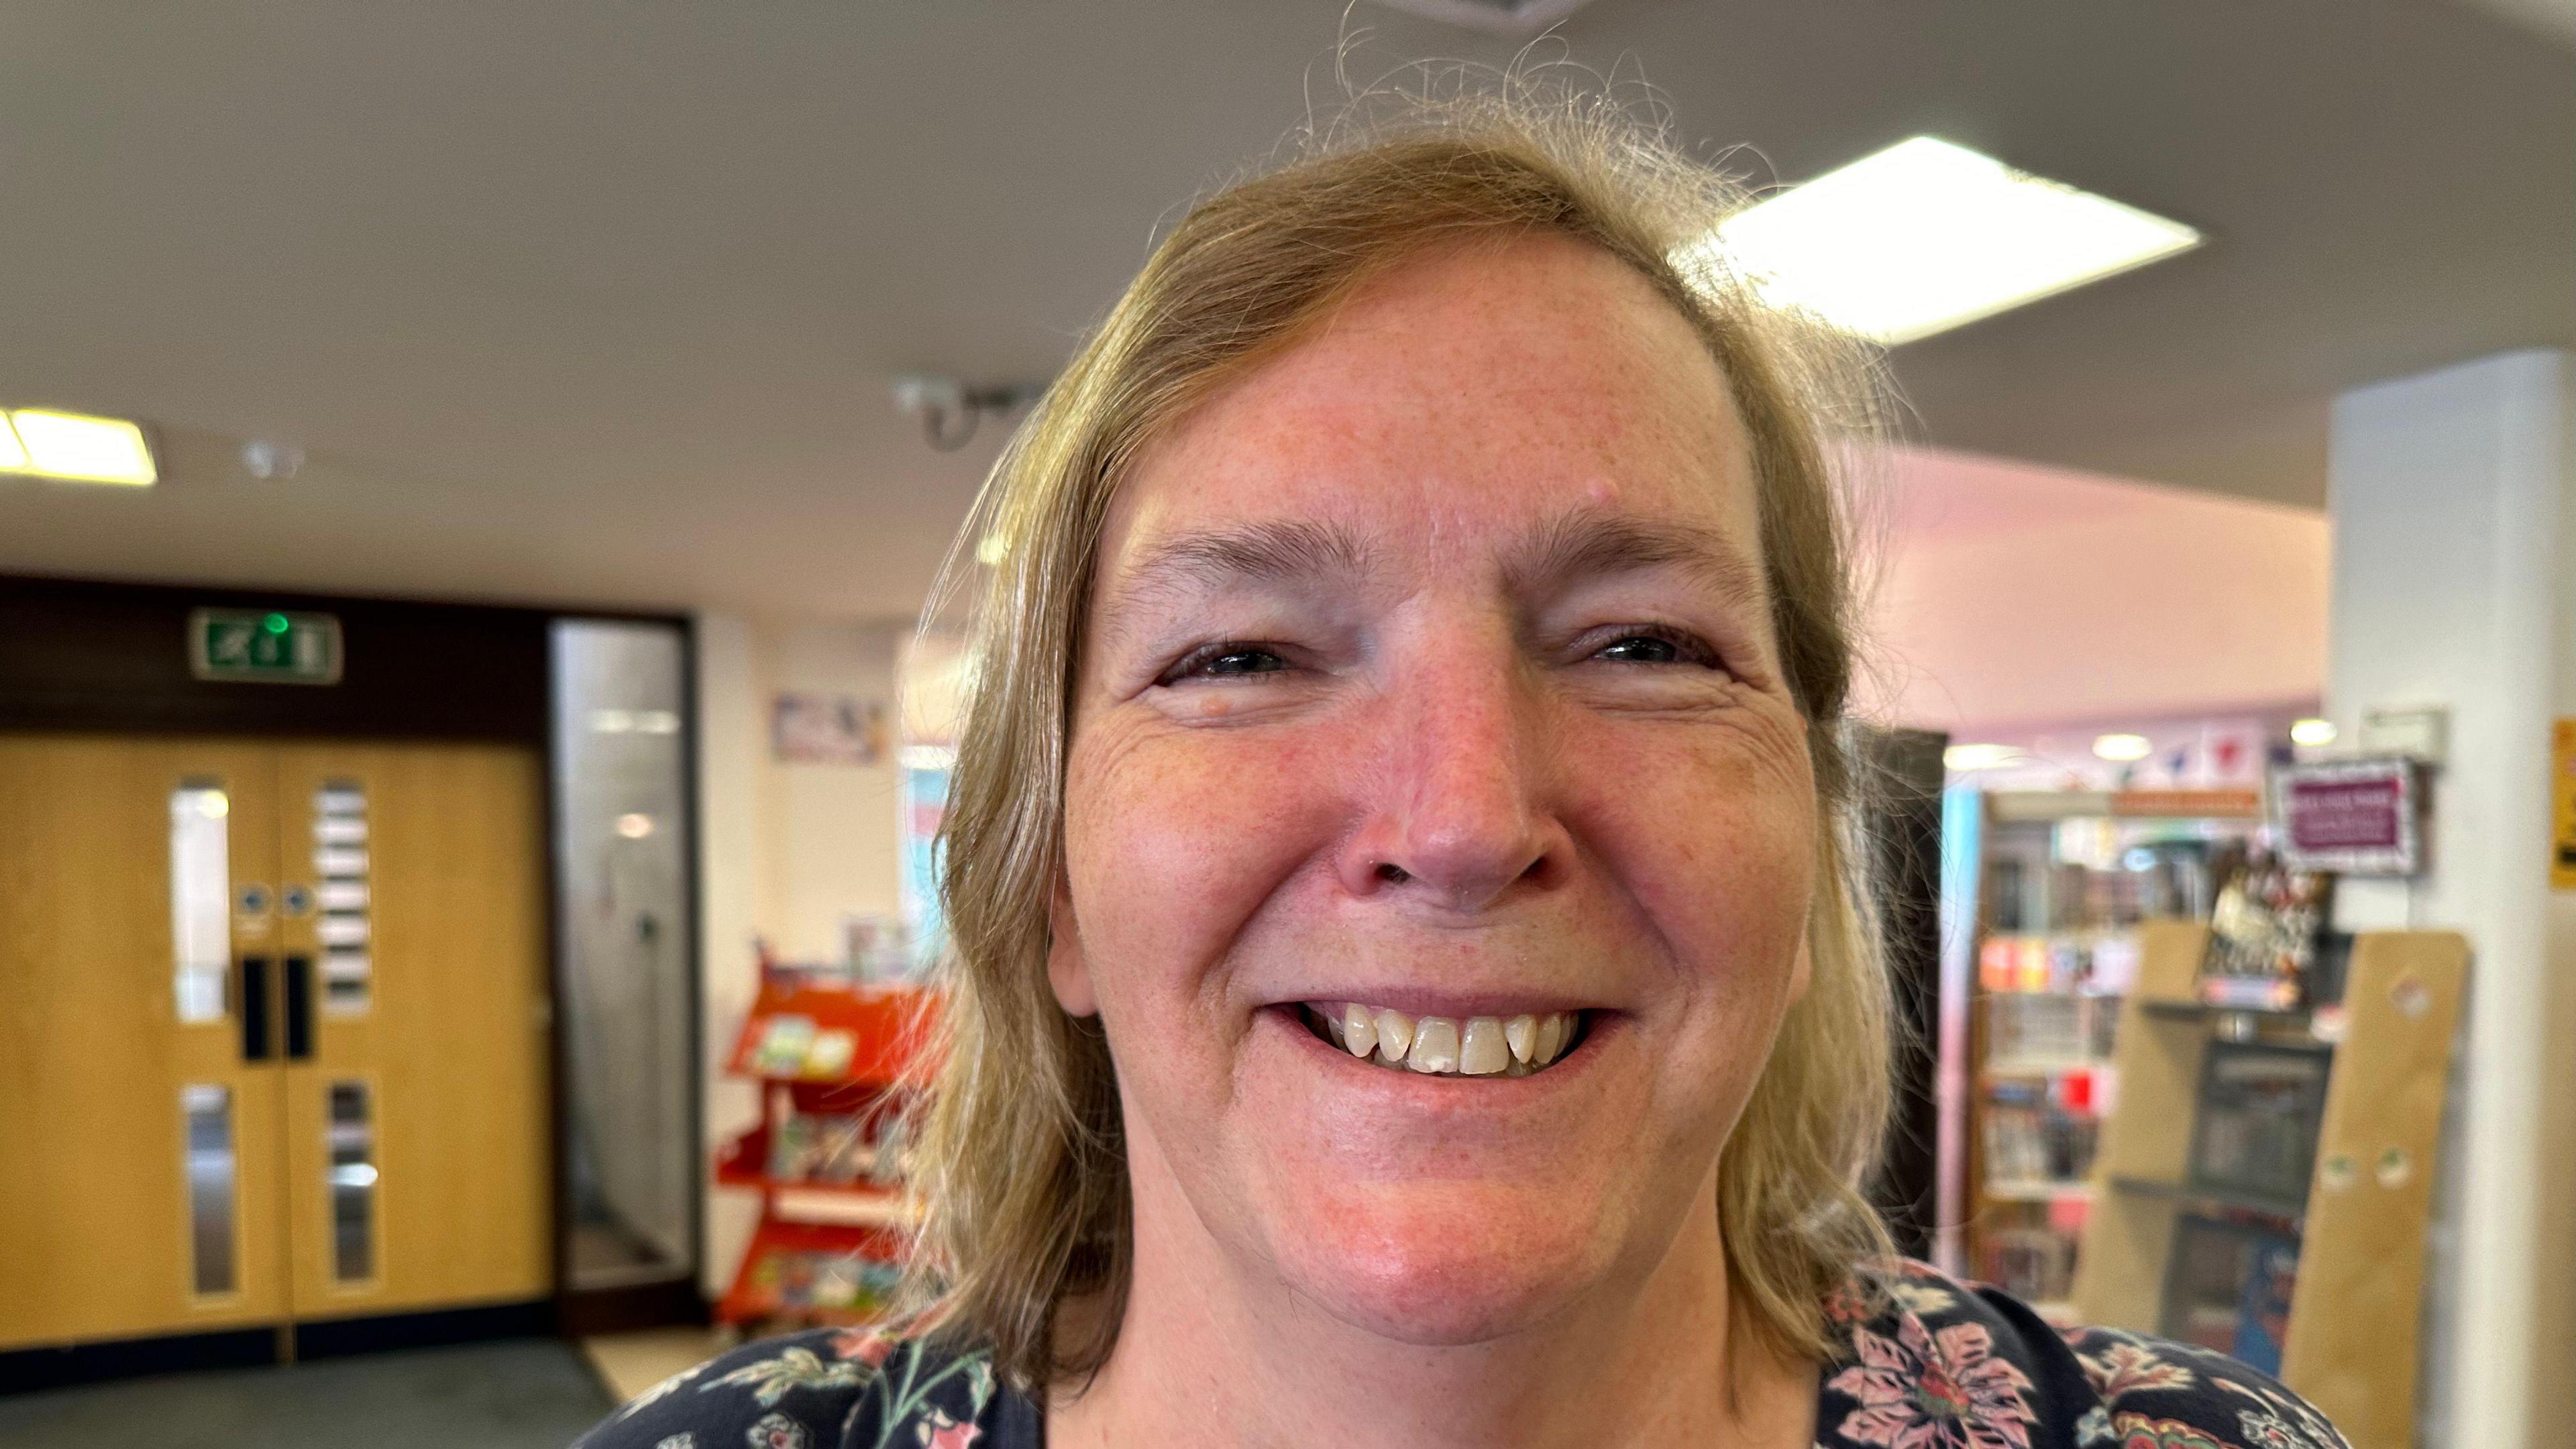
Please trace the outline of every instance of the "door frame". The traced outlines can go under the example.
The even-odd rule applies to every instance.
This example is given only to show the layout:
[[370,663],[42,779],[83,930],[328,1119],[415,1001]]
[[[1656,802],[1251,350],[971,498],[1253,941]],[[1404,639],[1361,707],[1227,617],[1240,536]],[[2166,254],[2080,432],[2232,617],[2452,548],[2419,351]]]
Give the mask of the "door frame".
[[[536,1325],[569,1335],[707,1320],[700,1286],[706,1243],[704,1192],[690,1195],[690,1272],[668,1281],[576,1293],[571,1286],[566,1079],[557,762],[553,745],[553,625],[560,620],[631,621],[675,628],[681,644],[685,897],[693,928],[701,913],[699,702],[694,619],[684,613],[499,605],[160,583],[131,583],[0,574],[0,732],[507,743],[532,749],[540,761],[545,863],[543,895],[551,1100],[545,1105],[552,1173],[554,1292],[529,1304],[396,1315],[317,1334],[318,1324],[272,1333],[278,1358],[294,1357],[303,1338],[385,1345],[527,1332]],[[223,682],[195,679],[188,662],[188,615],[205,607],[328,613],[340,621],[346,665],[330,686]],[[171,1337],[0,1354],[0,1393],[27,1374],[33,1383],[60,1383],[65,1370],[84,1378],[240,1363],[245,1342],[238,1333]],[[695,928],[685,933],[689,1150],[701,1173],[705,1164],[701,939]]]

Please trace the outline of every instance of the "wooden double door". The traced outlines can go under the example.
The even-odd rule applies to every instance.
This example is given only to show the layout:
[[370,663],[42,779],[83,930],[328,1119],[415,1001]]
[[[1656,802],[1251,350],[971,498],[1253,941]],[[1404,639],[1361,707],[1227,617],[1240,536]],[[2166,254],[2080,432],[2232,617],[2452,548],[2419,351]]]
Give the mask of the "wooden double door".
[[552,1280],[543,815],[539,767],[530,750],[486,745],[359,745],[0,734],[0,1349],[524,1300],[548,1294]]

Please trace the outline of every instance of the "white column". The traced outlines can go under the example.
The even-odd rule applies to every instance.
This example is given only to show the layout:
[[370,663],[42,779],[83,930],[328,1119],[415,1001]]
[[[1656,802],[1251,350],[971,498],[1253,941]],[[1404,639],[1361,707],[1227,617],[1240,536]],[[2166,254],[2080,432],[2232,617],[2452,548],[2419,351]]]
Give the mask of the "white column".
[[2433,1245],[2421,1443],[2463,1449],[2515,1449],[2559,1441],[2568,1354],[2569,1300],[2576,1295],[2576,1223],[2563,1190],[2564,1145],[2548,1130],[2576,1089],[2562,969],[2576,935],[2575,897],[2552,897],[2549,749],[2553,718],[2576,713],[2576,509],[2571,503],[2576,371],[2565,352],[2535,350],[2497,356],[2344,394],[2333,410],[2329,508],[2334,532],[2329,710],[2348,741],[2369,707],[2443,705],[2451,711],[2448,762],[2435,779],[2430,873],[2413,884],[2346,881],[2337,910],[2345,925],[2459,928],[2475,952],[2462,1064]]

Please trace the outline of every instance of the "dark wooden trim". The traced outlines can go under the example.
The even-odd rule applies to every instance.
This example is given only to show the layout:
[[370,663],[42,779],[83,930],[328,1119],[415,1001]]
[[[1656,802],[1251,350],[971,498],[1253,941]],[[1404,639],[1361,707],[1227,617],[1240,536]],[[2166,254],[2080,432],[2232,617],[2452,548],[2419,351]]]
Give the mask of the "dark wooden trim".
[[642,1284],[566,1292],[558,1297],[558,1328],[564,1337],[574,1338],[678,1325],[704,1325],[711,1321],[711,1310],[692,1275]]
[[558,1323],[555,1301],[549,1299],[341,1319],[301,1321],[293,1326],[293,1358],[300,1361],[510,1338],[553,1336]]
[[[553,1299],[529,1301],[256,1327],[206,1333],[119,1339],[0,1352],[0,1396],[163,1374],[264,1367],[290,1362],[513,1338],[555,1335],[561,1317]],[[702,1304],[695,1321],[706,1321]]]
[[[549,714],[544,646],[547,612],[315,596],[231,588],[175,588],[0,577],[0,729],[384,739],[441,739],[526,742],[542,739]],[[188,614],[199,606],[326,612],[340,620],[347,662],[340,682],[329,685],[292,685],[198,680],[188,668]]]
[[[0,730],[278,736],[345,739],[451,739],[543,744],[551,717],[548,628],[557,617],[584,617],[685,625],[681,616],[319,595],[232,587],[110,583],[0,575]],[[201,681],[189,673],[187,615],[200,606],[326,612],[340,619],[347,660],[343,678],[333,686]]]
[[278,1334],[272,1326],[236,1330],[115,1340],[0,1352],[0,1395],[13,1395],[135,1377],[210,1370],[269,1366],[277,1361]]

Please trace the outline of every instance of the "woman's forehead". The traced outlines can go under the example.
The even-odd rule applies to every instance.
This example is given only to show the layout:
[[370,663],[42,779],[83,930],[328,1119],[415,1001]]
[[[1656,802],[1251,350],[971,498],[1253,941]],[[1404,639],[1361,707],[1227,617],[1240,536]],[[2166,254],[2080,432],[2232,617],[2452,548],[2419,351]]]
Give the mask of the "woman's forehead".
[[1104,542],[1104,577],[1115,576],[1128,553],[1172,536],[1268,521],[1326,520],[1341,535],[1376,539],[1392,551],[1526,549],[1531,534],[1561,527],[1570,515],[1627,517],[1731,538],[1742,553],[1758,550],[1758,522],[1748,450],[1727,383],[1695,329],[1641,277],[1607,253],[1569,238],[1546,237],[1447,250],[1399,265],[1352,293],[1308,335],[1231,383],[1146,451],[1113,508]]

